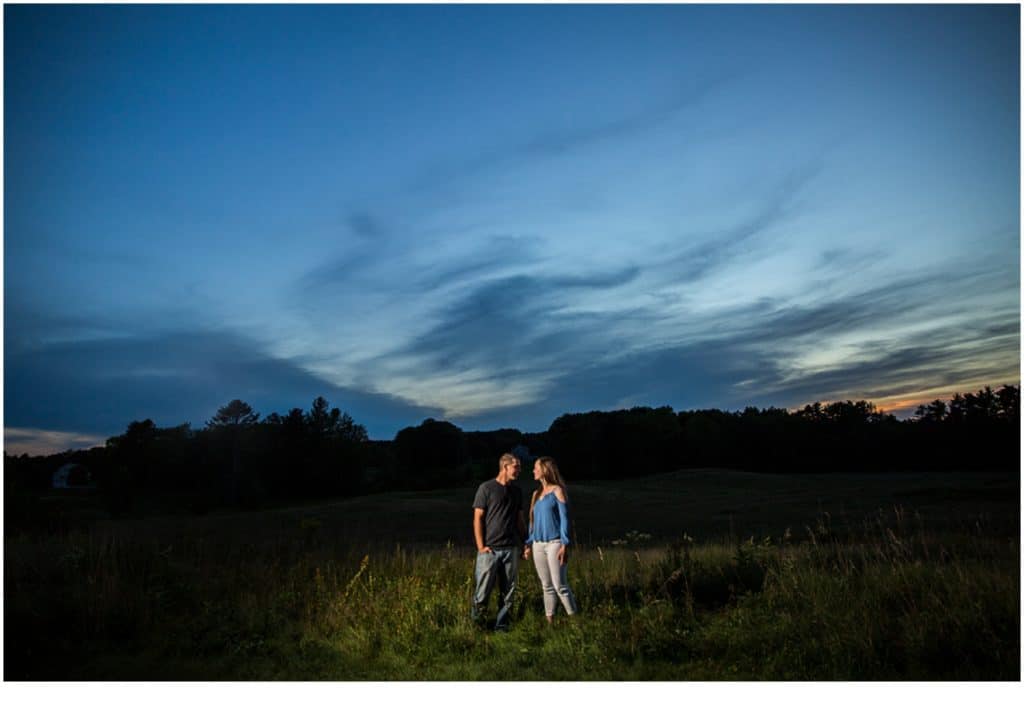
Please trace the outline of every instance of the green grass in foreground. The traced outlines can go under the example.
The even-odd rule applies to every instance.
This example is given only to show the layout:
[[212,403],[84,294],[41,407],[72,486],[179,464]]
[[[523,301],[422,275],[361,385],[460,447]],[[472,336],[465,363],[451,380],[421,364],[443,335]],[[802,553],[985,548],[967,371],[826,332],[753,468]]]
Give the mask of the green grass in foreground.
[[5,571],[6,679],[71,679],[598,680],[779,679],[852,680],[913,679],[1010,680],[1020,678],[1019,545],[1016,539],[973,532],[939,536],[927,534],[917,521],[899,514],[864,522],[860,533],[836,535],[824,521],[798,534],[757,541],[697,542],[683,537],[654,548],[637,536],[622,546],[577,548],[568,571],[582,614],[546,627],[533,563],[521,562],[519,615],[509,635],[477,629],[468,618],[474,554],[462,547],[394,548],[383,552],[287,537],[247,545],[185,536],[158,540],[121,534],[7,538]]

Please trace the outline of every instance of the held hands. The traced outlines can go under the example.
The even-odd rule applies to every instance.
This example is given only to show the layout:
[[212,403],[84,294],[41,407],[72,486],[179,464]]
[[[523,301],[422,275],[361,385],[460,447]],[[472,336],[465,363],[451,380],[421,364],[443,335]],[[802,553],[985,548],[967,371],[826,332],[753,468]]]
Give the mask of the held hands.
[[560,565],[565,565],[568,560],[568,554],[567,545],[562,544],[558,551],[558,561]]
[[531,548],[529,545],[525,545],[523,550],[522,557],[525,560],[529,560],[531,555]]

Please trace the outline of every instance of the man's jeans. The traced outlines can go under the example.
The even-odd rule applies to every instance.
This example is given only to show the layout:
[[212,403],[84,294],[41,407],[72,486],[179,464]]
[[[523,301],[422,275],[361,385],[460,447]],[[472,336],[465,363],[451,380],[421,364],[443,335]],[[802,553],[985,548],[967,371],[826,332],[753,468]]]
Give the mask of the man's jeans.
[[480,621],[492,590],[497,583],[500,597],[500,608],[497,615],[495,630],[508,630],[509,623],[517,581],[519,548],[510,547],[508,548],[492,548],[493,552],[478,552],[475,567],[475,587],[471,612],[473,620]]

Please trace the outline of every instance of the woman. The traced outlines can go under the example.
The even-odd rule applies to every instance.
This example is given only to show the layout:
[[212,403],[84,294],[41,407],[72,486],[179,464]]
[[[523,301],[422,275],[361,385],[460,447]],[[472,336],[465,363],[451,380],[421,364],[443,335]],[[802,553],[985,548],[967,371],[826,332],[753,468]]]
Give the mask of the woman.
[[572,592],[567,583],[567,567],[569,539],[569,523],[565,483],[554,460],[549,457],[540,457],[534,464],[533,477],[540,482],[540,488],[533,493],[531,504],[529,533],[523,557],[529,559],[532,547],[536,570],[542,586],[546,617],[549,624],[553,622],[556,605],[559,599],[569,616],[575,615],[578,609]]

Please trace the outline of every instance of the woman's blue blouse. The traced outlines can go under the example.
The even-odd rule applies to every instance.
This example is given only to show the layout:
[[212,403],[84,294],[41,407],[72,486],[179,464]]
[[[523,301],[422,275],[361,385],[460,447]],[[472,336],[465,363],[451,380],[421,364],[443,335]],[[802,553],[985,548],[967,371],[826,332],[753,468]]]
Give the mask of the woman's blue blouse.
[[525,544],[529,545],[535,542],[547,542],[557,540],[566,545],[570,543],[568,532],[569,517],[566,504],[558,499],[552,491],[538,499],[533,506],[533,514],[532,527]]

